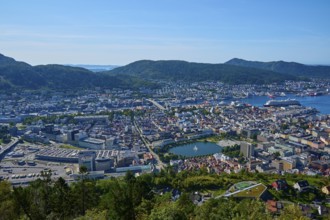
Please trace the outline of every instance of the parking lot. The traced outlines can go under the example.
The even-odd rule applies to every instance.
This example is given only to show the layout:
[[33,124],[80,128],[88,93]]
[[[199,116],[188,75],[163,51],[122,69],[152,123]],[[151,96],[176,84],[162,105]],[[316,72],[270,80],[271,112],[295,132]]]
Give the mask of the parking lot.
[[[10,181],[14,185],[24,185],[39,178],[43,178],[40,172],[46,172],[51,171],[52,175],[51,177],[54,179],[59,177],[63,177],[65,179],[69,180],[70,178],[65,169],[71,166],[61,164],[53,163],[42,163],[34,162],[34,165],[28,164],[26,163],[19,166],[16,161],[2,161],[0,169],[0,178]],[[72,170],[75,167],[72,165]]]
[[[47,148],[43,145],[40,145],[28,143],[23,144],[19,144],[1,160],[0,167],[0,179],[7,180],[14,185],[24,185],[39,178],[44,178],[40,175],[42,171],[51,171],[52,175],[52,178],[62,177],[67,180],[70,180],[69,173],[73,173],[76,169],[76,165],[70,164],[57,163],[42,161],[35,160],[35,153],[41,150]],[[68,173],[68,169],[72,171]]]

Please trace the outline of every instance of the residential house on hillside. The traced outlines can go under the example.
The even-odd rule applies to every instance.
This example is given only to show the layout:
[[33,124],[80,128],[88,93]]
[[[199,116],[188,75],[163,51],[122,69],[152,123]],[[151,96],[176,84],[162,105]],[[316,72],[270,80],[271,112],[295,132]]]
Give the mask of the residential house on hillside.
[[296,183],[295,183],[293,187],[300,192],[307,191],[310,187],[310,186],[307,180],[300,180]]
[[287,184],[286,180],[280,179],[281,180],[277,180],[272,183],[272,187],[278,191],[282,190],[286,190],[288,188],[288,184]]
[[284,207],[282,203],[278,201],[272,200],[268,200],[266,203],[266,207],[269,212],[274,213],[279,213],[283,208]]
[[322,187],[322,192],[326,194],[326,195],[330,195],[330,185],[328,186],[326,186]]

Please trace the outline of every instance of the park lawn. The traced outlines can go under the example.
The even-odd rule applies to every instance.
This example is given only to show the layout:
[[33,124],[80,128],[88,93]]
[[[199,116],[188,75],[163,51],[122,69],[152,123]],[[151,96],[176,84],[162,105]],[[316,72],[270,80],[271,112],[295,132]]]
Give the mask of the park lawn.
[[260,185],[256,186],[250,189],[246,190],[244,190],[232,196],[237,197],[248,197],[259,198],[262,194],[267,188],[267,187],[263,185]]
[[220,183],[219,185],[219,180],[217,180],[217,178],[210,176],[204,175],[202,176],[197,176],[187,177],[183,182],[183,186],[190,191],[197,190],[212,190],[221,188]]
[[71,145],[65,144],[61,145],[60,144],[59,148],[70,149],[78,150],[82,150],[83,148],[76,147]]
[[243,190],[243,189],[253,185],[253,184],[257,184],[255,183],[251,183],[248,181],[242,181],[244,182],[240,182],[235,184],[236,188],[240,189],[238,190]]
[[226,189],[219,189],[217,190],[206,190],[201,192],[204,193],[209,193],[213,195],[213,197],[219,196],[224,194],[226,191]]
[[211,136],[198,139],[197,140],[197,141],[202,142],[206,141],[209,142],[213,142],[215,143],[220,142],[218,141],[225,139],[218,135],[213,135]]

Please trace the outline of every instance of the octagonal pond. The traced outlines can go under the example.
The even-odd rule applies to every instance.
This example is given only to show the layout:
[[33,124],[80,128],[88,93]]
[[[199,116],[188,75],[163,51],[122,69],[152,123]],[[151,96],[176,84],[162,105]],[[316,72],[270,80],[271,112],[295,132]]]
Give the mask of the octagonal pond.
[[221,152],[222,147],[212,142],[196,142],[194,143],[186,144],[177,146],[170,149],[169,152],[178,155],[188,157],[203,156]]

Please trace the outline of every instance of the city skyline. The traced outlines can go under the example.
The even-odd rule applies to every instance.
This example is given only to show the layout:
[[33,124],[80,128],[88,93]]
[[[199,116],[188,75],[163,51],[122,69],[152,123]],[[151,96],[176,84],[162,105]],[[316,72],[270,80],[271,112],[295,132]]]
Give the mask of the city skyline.
[[222,63],[236,57],[248,60],[269,61],[285,60],[298,62],[306,64],[319,64],[330,65],[329,55],[330,47],[329,13],[330,3],[326,1],[311,2],[307,1],[280,1],[272,2],[236,0],[228,1],[168,1],[159,2],[149,1],[99,1],[95,2],[83,1],[67,1],[46,2],[38,0],[27,1],[2,1],[2,10],[0,16],[0,53],[29,63],[33,65],[54,63],[65,64],[93,64],[124,65],[141,59],[162,60],[184,60],[192,62],[217,63]]

